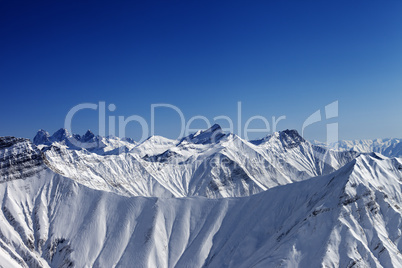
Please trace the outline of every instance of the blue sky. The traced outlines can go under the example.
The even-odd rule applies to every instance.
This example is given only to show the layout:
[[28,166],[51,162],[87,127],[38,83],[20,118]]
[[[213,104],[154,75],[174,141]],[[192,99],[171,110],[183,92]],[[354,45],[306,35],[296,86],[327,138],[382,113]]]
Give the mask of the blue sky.
[[[278,125],[278,130],[289,128],[300,130],[305,119],[314,112],[337,100],[339,104],[339,117],[324,121],[311,126],[305,130],[306,138],[325,140],[326,124],[338,122],[340,139],[402,137],[402,1],[251,1],[174,1],[0,1],[0,134],[32,138],[39,128],[53,132],[64,125],[65,116],[71,108],[80,103],[113,103],[118,108],[113,112],[108,112],[106,116],[125,116],[138,115],[150,122],[151,103],[168,103],[180,108],[187,120],[196,115],[206,116],[212,123],[215,116],[226,115],[237,122],[237,102],[242,101],[242,125],[250,116],[261,115],[270,120],[272,116],[287,116]],[[156,111],[156,133],[173,138],[178,135],[179,118],[173,110],[161,109]],[[82,133],[89,128],[97,133],[97,111],[86,110],[77,114],[73,122],[73,132]],[[127,135],[138,139],[140,125],[133,122],[127,126]],[[191,127],[206,128],[206,123],[195,120]],[[255,121],[250,126],[261,127],[261,122]],[[222,127],[228,126],[221,120]]]

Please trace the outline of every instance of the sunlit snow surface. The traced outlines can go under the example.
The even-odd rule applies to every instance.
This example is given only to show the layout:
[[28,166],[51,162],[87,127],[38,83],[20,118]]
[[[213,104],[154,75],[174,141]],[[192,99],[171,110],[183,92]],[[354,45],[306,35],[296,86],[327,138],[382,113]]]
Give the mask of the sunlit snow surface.
[[389,139],[360,140],[344,140],[334,143],[328,145],[322,142],[314,141],[312,143],[319,146],[324,147],[335,148],[340,151],[354,151],[364,153],[377,152],[389,157],[402,157],[402,139],[398,139],[394,138],[393,139],[387,138]]
[[[171,140],[162,137],[154,136],[140,144],[135,145],[113,139],[98,138],[102,141],[101,148],[95,148],[91,150],[71,148],[65,140],[56,140],[47,146],[40,145],[46,158],[54,169],[59,173],[91,188],[109,191],[128,196],[182,197],[195,196],[202,196],[210,198],[247,196],[261,192],[272,187],[297,181],[301,181],[318,175],[329,174],[352,160],[359,154],[355,152],[337,152],[313,145],[301,138],[296,131],[289,130],[274,134],[262,140],[249,142],[233,134],[222,134],[219,126],[215,125],[210,129],[193,134],[179,141]],[[131,148],[122,152],[117,148]],[[114,150],[112,141],[116,144]]]
[[[338,153],[316,147],[289,132],[279,132],[261,141],[247,142],[233,135],[226,135],[213,143],[194,143],[157,138],[144,146],[136,145],[124,154],[105,154],[69,148],[61,142],[41,151],[28,140],[0,139],[0,160],[2,209],[0,215],[0,265],[4,267],[246,267],[402,267],[401,249],[402,211],[402,159],[388,158],[378,154]],[[200,170],[194,158],[209,162],[215,157],[226,157],[241,167],[242,173],[230,162]],[[224,183],[218,187],[209,187],[210,182],[218,180]],[[251,161],[257,158],[269,163],[260,166]],[[160,154],[159,161],[150,161],[150,157]],[[170,157],[179,158],[183,163],[173,162]]]

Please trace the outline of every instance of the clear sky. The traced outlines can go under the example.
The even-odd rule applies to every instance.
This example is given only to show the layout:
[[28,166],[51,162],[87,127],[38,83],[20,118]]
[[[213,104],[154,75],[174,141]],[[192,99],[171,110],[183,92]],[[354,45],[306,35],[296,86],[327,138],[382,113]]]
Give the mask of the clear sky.
[[[71,108],[81,103],[115,103],[116,111],[107,111],[107,116],[125,116],[138,115],[150,122],[151,104],[168,103],[179,108],[187,120],[196,115],[206,116],[212,123],[215,116],[226,115],[233,119],[237,130],[237,102],[242,101],[242,125],[250,116],[259,115],[271,120],[272,116],[287,116],[277,126],[278,130],[289,128],[300,130],[305,119],[314,112],[335,101],[339,102],[339,116],[305,128],[306,138],[324,140],[327,122],[339,124],[339,138],[344,139],[402,137],[402,2],[394,0],[384,1],[154,1],[10,1],[0,0],[0,136],[9,135],[32,138],[40,127],[52,133],[64,125],[65,117]],[[179,117],[172,109],[160,108],[156,113],[156,134],[174,138],[179,134]],[[74,116],[73,131],[82,134],[88,128],[97,133],[97,111],[85,110]],[[138,139],[140,125],[134,122],[127,126],[127,135]],[[198,119],[191,127],[205,128],[206,124]],[[249,126],[260,127],[262,122],[255,121]],[[226,121],[219,121],[223,127],[227,127]]]

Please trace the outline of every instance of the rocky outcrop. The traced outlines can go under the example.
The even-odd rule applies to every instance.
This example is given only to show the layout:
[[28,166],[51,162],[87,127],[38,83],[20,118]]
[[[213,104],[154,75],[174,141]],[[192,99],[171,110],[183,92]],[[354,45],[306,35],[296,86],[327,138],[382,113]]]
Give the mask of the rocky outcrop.
[[22,138],[8,137],[0,137],[0,182],[2,182],[17,179],[22,179],[31,176],[40,171],[46,168],[43,156],[41,152],[30,140]]

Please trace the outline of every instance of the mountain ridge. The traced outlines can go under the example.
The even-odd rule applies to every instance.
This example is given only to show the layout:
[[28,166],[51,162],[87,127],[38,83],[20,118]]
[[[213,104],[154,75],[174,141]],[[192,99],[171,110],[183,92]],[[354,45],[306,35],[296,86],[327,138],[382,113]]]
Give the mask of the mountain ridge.
[[4,198],[0,215],[0,240],[3,250],[0,255],[16,266],[60,267],[79,266],[129,266],[135,258],[137,266],[184,267],[190,265],[198,267],[251,267],[282,266],[293,267],[330,266],[385,267],[402,265],[402,260],[399,252],[402,248],[399,230],[402,226],[401,221],[391,220],[401,218],[402,196],[401,192],[402,160],[395,158],[380,158],[373,155],[360,155],[333,173],[272,188],[258,194],[244,197],[211,199],[199,197],[169,198],[147,197],[128,197],[86,187],[75,180],[61,176],[47,168],[23,179],[17,179],[0,184],[0,192]]
[[344,151],[349,151],[351,150],[363,153],[377,152],[389,157],[402,157],[402,139],[394,138],[390,138],[382,139],[375,139],[349,140],[342,140],[335,143],[327,144],[322,142],[316,141],[311,141],[311,143],[319,146],[327,148],[331,148],[335,150]]
[[158,136],[153,136],[138,144],[128,144],[120,139],[114,144],[106,138],[101,139],[108,147],[88,149],[84,148],[70,147],[65,142],[55,142],[50,145],[38,145],[50,163],[65,176],[73,178],[87,186],[130,196],[174,196],[178,197],[193,196],[205,196],[211,198],[252,195],[272,187],[306,179],[315,176],[330,173],[348,162],[359,154],[354,152],[335,152],[310,144],[305,140],[294,130],[286,130],[282,132],[277,132],[260,142],[250,142],[243,139],[234,134],[224,134],[219,125],[214,125],[207,130],[199,131],[180,140],[172,140]]

